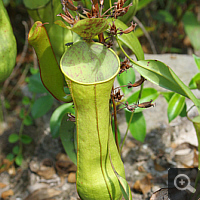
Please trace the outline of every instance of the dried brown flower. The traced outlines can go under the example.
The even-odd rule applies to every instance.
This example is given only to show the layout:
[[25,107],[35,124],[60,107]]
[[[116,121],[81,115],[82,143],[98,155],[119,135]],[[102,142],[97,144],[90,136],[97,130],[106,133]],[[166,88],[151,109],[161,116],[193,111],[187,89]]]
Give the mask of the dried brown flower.
[[137,87],[141,85],[146,79],[142,76],[141,77],[141,78],[133,84],[131,83],[132,82],[128,83],[128,88]]
[[122,31],[119,33],[120,35],[123,34],[127,34],[133,31],[137,25],[135,22],[133,25],[133,22],[131,22],[131,26],[126,29],[127,30]]
[[126,69],[128,69],[133,66],[131,65],[129,60],[126,56],[125,59],[121,64],[120,66],[120,70],[119,74],[123,73],[123,72],[128,70]]
[[137,105],[137,107],[144,108],[148,108],[153,106],[154,108],[155,104],[151,103],[153,100],[150,100],[152,101],[142,103]]
[[122,99],[123,95],[120,94],[120,89],[118,89],[118,91],[114,94],[112,94],[114,98],[114,100],[119,101]]

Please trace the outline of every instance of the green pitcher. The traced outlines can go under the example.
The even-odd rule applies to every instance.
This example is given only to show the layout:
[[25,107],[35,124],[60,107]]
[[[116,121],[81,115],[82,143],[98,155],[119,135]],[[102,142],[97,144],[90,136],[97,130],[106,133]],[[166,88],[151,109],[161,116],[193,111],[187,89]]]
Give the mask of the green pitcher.
[[121,199],[122,194],[118,180],[113,170],[111,163],[112,163],[116,171],[120,176],[125,177],[124,167],[117,149],[112,132],[111,123],[111,119],[109,107],[109,103],[111,91],[114,80],[120,69],[120,62],[118,56],[110,49],[99,43],[90,42],[90,43],[82,41],[74,44],[63,54],[61,61],[61,69],[64,74],[72,96],[75,108],[76,114],[77,142],[77,167],[76,182],[78,194],[82,200],[106,200],[110,199],[115,200]]

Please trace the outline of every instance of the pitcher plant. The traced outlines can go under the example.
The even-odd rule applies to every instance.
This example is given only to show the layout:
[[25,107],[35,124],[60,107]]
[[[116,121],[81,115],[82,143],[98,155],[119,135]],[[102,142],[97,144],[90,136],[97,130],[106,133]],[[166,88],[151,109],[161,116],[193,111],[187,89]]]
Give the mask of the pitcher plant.
[[[162,62],[155,60],[144,60],[144,54],[141,46],[133,31],[138,24],[132,22],[129,27],[121,21],[126,13],[131,16],[134,15],[137,9],[138,0],[126,0],[106,1],[104,5],[104,0],[85,0],[79,5],[77,1],[67,0],[62,0],[63,12],[57,14],[57,19],[54,23],[65,29],[70,36],[66,44],[66,49],[61,58],[56,57],[44,25],[48,27],[48,22],[37,21],[30,30],[28,39],[30,44],[34,47],[39,61],[41,79],[44,85],[53,96],[57,99],[68,104],[71,110],[75,108],[74,114],[67,112],[62,115],[60,123],[60,136],[63,142],[66,151],[75,164],[77,164],[76,182],[78,194],[82,200],[116,200],[121,199],[122,195],[127,199],[132,199],[130,189],[125,179],[125,174],[121,156],[117,134],[117,125],[116,104],[124,107],[130,119],[128,129],[132,120],[136,109],[141,110],[149,107],[154,106],[153,98],[146,102],[139,102],[143,89],[143,84],[146,79],[160,86],[175,92],[183,96],[191,99],[197,107],[200,114],[200,103],[187,86],[185,86],[172,70]],[[124,86],[129,88],[141,86],[140,92],[136,102],[126,101],[121,100],[123,96],[120,92],[120,87],[114,88],[113,84],[116,76],[122,73],[128,73],[133,66],[141,75],[141,79],[133,83],[128,83]],[[120,63],[118,55],[111,49],[114,43],[115,40],[115,49],[120,49],[126,57],[124,61]],[[128,47],[131,52],[136,56],[137,61],[135,61],[124,51],[124,46]],[[66,86],[69,88],[70,94],[65,93]],[[114,125],[114,131],[115,135],[112,134],[112,125]]]

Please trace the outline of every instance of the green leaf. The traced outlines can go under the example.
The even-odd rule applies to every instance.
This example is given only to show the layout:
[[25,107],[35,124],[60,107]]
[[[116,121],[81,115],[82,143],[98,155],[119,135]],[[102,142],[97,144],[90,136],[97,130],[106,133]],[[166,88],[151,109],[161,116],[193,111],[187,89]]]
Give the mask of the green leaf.
[[29,126],[33,124],[32,118],[30,116],[26,116],[24,120],[23,121],[24,125]]
[[140,0],[138,4],[137,10],[139,11],[140,10],[146,6],[151,2],[154,0]]
[[32,138],[30,136],[23,134],[22,134],[21,138],[21,142],[25,144],[30,144],[32,142]]
[[52,137],[55,138],[59,136],[59,130],[63,117],[66,113],[70,113],[74,114],[75,111],[73,107],[72,103],[67,103],[69,104],[64,104],[58,107],[53,113],[50,120],[50,128]]
[[190,11],[187,11],[183,17],[183,22],[185,31],[189,38],[191,43],[195,50],[200,50],[200,39],[199,41],[200,33],[200,24],[197,19],[194,13]]
[[[119,40],[129,48],[130,48],[135,55],[138,61],[139,60],[144,60],[144,53],[140,43],[138,39],[135,35],[133,31],[127,34],[125,34],[119,35],[117,36]],[[120,28],[120,29],[124,30],[128,28],[128,26],[121,21],[117,19],[115,20],[114,21],[116,28]],[[108,21],[111,25],[113,20],[111,19],[112,18],[108,19]]]
[[132,63],[134,68],[145,78],[153,83],[162,87],[178,93],[182,95],[191,99],[197,108],[199,113],[200,113],[200,101],[195,96],[192,92],[179,78],[172,70],[172,69],[167,66],[163,63],[159,61],[155,60],[147,60],[134,62],[134,61],[130,59]]
[[200,83],[199,85],[200,79],[200,73],[196,73],[198,74],[195,74],[193,78],[191,80],[189,84],[189,88],[192,89],[200,89]]
[[11,107],[11,106],[10,102],[6,99],[4,101],[4,105],[6,109],[10,109]]
[[185,103],[185,97],[184,97],[179,94],[174,94],[170,100],[168,106],[167,113],[169,122],[170,122],[174,119],[180,114],[184,107]]
[[166,10],[158,10],[158,12],[156,12],[153,16],[156,20],[170,24],[175,25],[176,23],[174,18],[172,14]]
[[11,153],[10,153],[5,157],[9,160],[12,161],[14,159],[14,155]]
[[161,92],[162,96],[163,95],[167,102],[169,102],[171,98],[174,94],[174,92]]
[[[135,35],[137,35],[135,36],[139,38],[140,37],[144,35],[144,33],[142,29],[141,28],[137,28],[134,32]],[[151,32],[155,30],[155,27],[154,26],[150,27],[146,27],[145,25],[145,29],[147,32]]]
[[119,17],[118,19],[127,24],[128,22],[132,20],[133,16],[136,14],[137,10],[138,2],[140,0],[127,0],[124,5],[123,7],[125,7],[129,5],[131,2],[132,4],[133,5],[129,7],[128,12],[124,15]]
[[[154,101],[156,100],[159,95],[159,94],[156,89],[152,88],[144,88],[142,92],[141,99],[140,97],[139,103],[148,102],[152,99]],[[127,100],[129,104],[133,104],[133,103],[137,104],[138,97],[140,92],[140,90],[137,91],[130,96]],[[142,111],[147,108],[136,108],[135,113],[137,113]],[[129,111],[126,109],[127,112],[131,112]]]
[[[200,115],[197,116],[192,119],[189,120],[192,121],[195,129],[198,141],[198,144],[200,144]],[[199,178],[198,179],[199,181]]]
[[53,104],[54,100],[54,98],[52,96],[48,95],[47,96],[43,96],[37,99],[33,104],[31,111],[31,113],[34,119],[38,118],[46,114],[51,108]]
[[33,76],[34,75],[39,73],[39,69],[38,68],[30,67],[30,72]]
[[[135,139],[139,141],[144,142],[144,141],[146,134],[146,122],[144,117],[142,113],[143,112],[138,112],[140,113],[134,113],[129,129],[132,135]],[[129,123],[130,118],[132,113],[127,111],[125,113],[127,123]]]
[[180,114],[180,117],[187,117],[187,106],[185,102],[184,105],[184,106]]
[[12,150],[13,154],[17,155],[19,152],[19,146],[17,145],[15,146],[14,146]]
[[37,93],[49,93],[42,83],[40,76],[40,74],[38,73],[36,74],[31,76],[29,79],[28,87],[30,92]]
[[68,120],[69,118],[67,114],[65,114],[62,119],[59,132],[62,143],[65,150],[67,154],[74,163],[75,164],[77,164],[77,152],[76,148],[77,148],[76,142],[76,138],[75,123]]
[[121,191],[122,191],[123,196],[125,199],[126,200],[132,200],[132,197],[131,190],[126,180],[127,179],[123,179],[125,178],[121,177],[117,172],[116,175],[118,179]]
[[18,141],[19,139],[19,135],[15,133],[14,133],[10,135],[8,139],[8,140],[10,143],[14,143]]
[[142,61],[137,61],[136,63],[132,63],[134,68],[145,78],[151,82],[162,87],[178,93],[182,95],[187,97],[189,92],[192,96],[191,92],[187,86],[182,83],[182,82],[169,67],[165,64],[159,61],[155,60],[144,60]]
[[30,104],[30,99],[26,96],[24,96],[22,100],[23,105],[27,105]]
[[27,7],[29,9],[37,9],[45,7],[50,1],[51,0],[38,0],[40,1],[36,0],[35,1],[27,0],[23,0],[23,2],[26,8]]
[[25,115],[25,109],[23,108],[21,108],[19,115],[20,118],[23,119],[24,119]]
[[15,159],[15,163],[19,166],[21,166],[23,159],[23,158],[22,154],[19,154]]
[[200,71],[200,57],[198,57],[194,54],[193,53],[193,57],[198,68]]
[[[130,67],[127,71],[126,73],[126,71],[122,73],[117,75],[117,79],[120,86],[127,85],[128,85],[129,82],[134,83],[135,81],[135,73],[133,69],[131,68]],[[127,93],[131,92],[131,89],[129,89],[126,87],[121,87],[122,90],[124,94],[129,94]]]

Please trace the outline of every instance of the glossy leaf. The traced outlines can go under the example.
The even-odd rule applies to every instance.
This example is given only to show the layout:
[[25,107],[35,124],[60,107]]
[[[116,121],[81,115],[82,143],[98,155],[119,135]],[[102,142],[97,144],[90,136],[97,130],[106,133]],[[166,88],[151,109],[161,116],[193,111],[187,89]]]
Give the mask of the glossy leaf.
[[[135,55],[138,61],[139,60],[144,60],[144,53],[142,49],[141,45],[138,39],[135,35],[133,31],[127,34],[125,34],[119,35],[117,36],[120,41],[129,48],[131,49],[131,50]],[[114,21],[116,28],[120,28],[120,29],[124,30],[128,28],[128,26],[121,21],[117,19],[115,20]],[[108,21],[111,25],[112,23],[113,19],[108,19]]]
[[74,114],[75,111],[73,107],[72,103],[68,103],[70,104],[64,104],[58,107],[53,113],[50,120],[50,128],[52,137],[55,138],[59,136],[59,131],[62,119],[63,119],[63,117],[66,113],[70,113]]
[[[161,92],[161,93],[164,97],[166,100],[168,104],[171,98],[172,98],[175,93],[173,92]],[[180,114],[178,114],[182,117],[186,117],[187,115],[187,106],[185,102],[184,105],[184,106]]]
[[[144,88],[142,92],[141,99],[140,97],[139,103],[148,102],[152,99],[154,101],[156,100],[159,95],[159,93],[153,88]],[[130,96],[127,100],[129,104],[133,104],[133,103],[137,104],[137,102],[140,90],[139,92],[139,90],[137,91]],[[144,109],[148,109],[146,108],[136,108],[135,113],[137,113],[143,111]],[[129,111],[126,109],[127,112],[131,112]]]
[[181,96],[183,95],[178,94],[174,94],[170,100],[168,106],[167,113],[169,122],[170,122],[174,119],[180,114],[184,107],[185,103],[185,97]]
[[197,56],[193,54],[193,57],[195,61],[196,65],[200,71],[200,57],[197,57]]
[[189,84],[189,88],[192,89],[200,89],[200,73],[196,73],[198,74],[195,74],[193,78],[191,80]]
[[62,143],[65,150],[67,154],[74,163],[75,164],[77,164],[77,153],[76,146],[77,148],[76,140],[75,123],[68,120],[69,118],[67,114],[65,114],[62,118],[60,127],[59,132]]
[[134,68],[145,78],[153,83],[162,87],[178,93],[191,99],[193,102],[196,101],[196,98],[190,90],[178,77],[172,70],[171,68],[170,68],[165,64],[159,61],[155,60],[144,60],[142,61],[138,61],[134,63],[132,63]]
[[52,96],[48,95],[47,96],[43,96],[37,99],[34,103],[31,110],[31,113],[34,119],[38,118],[42,116],[47,113],[50,109],[52,107],[53,103],[54,100]]
[[[132,120],[132,121],[129,128],[130,132],[135,139],[141,142],[145,142],[144,141],[146,134],[146,122],[144,117],[142,113],[142,112],[138,113],[134,113]],[[132,113],[127,111],[125,113],[127,123],[129,123],[130,118]]]
[[[117,78],[118,82],[120,86],[127,85],[128,85],[129,82],[134,83],[135,81],[135,73],[133,69],[131,68],[130,67],[127,71],[126,73],[126,71],[120,74],[120,76],[118,73]],[[131,92],[131,89],[128,89],[128,87],[121,87],[121,91],[122,90],[124,94],[129,94],[127,93]]]
[[183,22],[185,31],[189,38],[191,43],[195,50],[200,50],[200,42],[199,38],[200,32],[200,24],[197,19],[194,13],[190,11],[187,11],[183,17]]
[[125,179],[118,174],[116,174],[120,185],[120,188],[122,192],[123,196],[125,199],[126,200],[132,200],[132,196],[130,187],[126,180],[127,179]]
[[8,139],[8,140],[10,143],[14,143],[18,141],[19,139],[19,135],[15,133],[14,133],[10,135]]
[[168,102],[169,102],[171,98],[174,94],[174,92],[161,92],[161,93],[166,100]]
[[22,143],[26,144],[30,144],[32,142],[32,138],[30,136],[23,134],[22,133],[21,139]]
[[184,106],[180,114],[178,115],[181,117],[187,117],[187,106],[185,101]]

